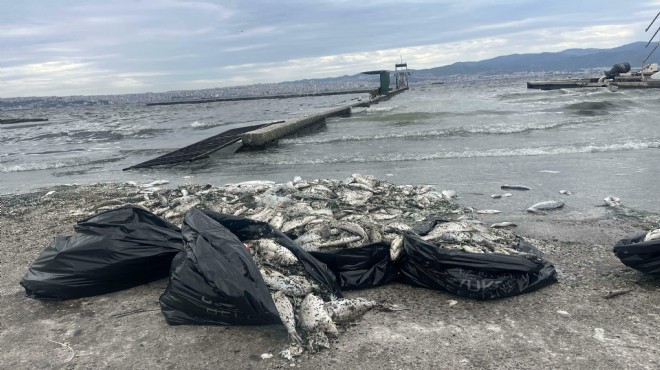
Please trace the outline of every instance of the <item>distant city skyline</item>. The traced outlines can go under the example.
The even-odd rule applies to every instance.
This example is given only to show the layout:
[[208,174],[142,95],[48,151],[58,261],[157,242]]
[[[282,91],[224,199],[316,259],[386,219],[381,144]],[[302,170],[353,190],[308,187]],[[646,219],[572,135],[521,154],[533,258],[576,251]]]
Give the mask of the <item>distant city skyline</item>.
[[649,32],[643,31],[660,9],[660,0],[648,1],[638,4],[609,1],[545,2],[522,0],[488,1],[364,0],[356,3],[343,0],[230,1],[120,0],[110,2],[71,0],[52,2],[37,0],[1,1],[0,17],[0,98],[27,96],[107,95],[201,89],[349,75],[372,69],[391,69],[401,56],[414,69],[438,67],[461,61],[474,61],[515,53],[553,52],[573,48],[609,48],[636,41],[648,41],[660,23],[656,22]]

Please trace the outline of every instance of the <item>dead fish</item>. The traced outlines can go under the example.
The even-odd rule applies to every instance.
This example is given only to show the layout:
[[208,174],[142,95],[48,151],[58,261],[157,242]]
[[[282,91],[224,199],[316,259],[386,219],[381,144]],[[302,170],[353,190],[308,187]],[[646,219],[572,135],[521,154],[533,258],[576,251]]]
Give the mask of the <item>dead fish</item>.
[[445,222],[437,224],[434,228],[425,235],[421,237],[422,240],[429,241],[440,239],[443,235],[450,234],[459,234],[457,233],[476,231],[476,225],[463,221],[461,222]]
[[566,190],[560,190],[559,193],[562,194],[567,195],[571,195],[574,194],[570,191]]
[[280,229],[283,227],[284,219],[280,212],[278,213],[269,220],[268,223],[275,229]]
[[548,210],[562,208],[564,205],[564,203],[560,201],[549,200],[551,201],[545,201],[537,203],[527,209],[528,212],[532,213],[536,213],[543,210]]
[[302,344],[302,338],[298,334],[296,330],[295,315],[293,306],[291,302],[287,296],[282,292],[282,291],[278,291],[271,295],[277,309],[279,316],[287,331],[289,335],[290,340],[298,344]]
[[367,239],[367,234],[365,230],[359,224],[351,222],[343,221],[333,221],[329,223],[331,226],[342,230],[347,231],[353,234],[358,235],[363,239]]
[[319,297],[311,293],[306,295],[301,304],[300,303],[299,318],[300,326],[305,330],[309,332],[322,332],[334,337],[338,337],[338,331],[335,324],[325,308],[324,301]]
[[525,191],[530,190],[532,189],[528,187],[523,185],[503,185],[499,188],[501,188],[501,190],[516,190]]
[[337,323],[351,321],[356,319],[372,309],[380,306],[379,302],[371,301],[363,298],[347,299],[343,298],[330,301],[325,303],[325,307],[332,320]]
[[290,250],[271,239],[260,239],[252,242],[257,245],[257,252],[260,257],[274,265],[279,266],[291,266],[297,264],[299,261]]
[[378,193],[378,191],[367,185],[362,183],[356,182],[352,182],[354,183],[347,184],[347,186],[352,188],[364,190],[376,194],[374,193]]
[[355,181],[352,182],[355,182],[363,184],[369,186],[367,187],[373,188],[377,186],[378,182],[375,177],[370,175],[352,174],[351,178]]
[[321,243],[318,243],[318,246],[324,248],[340,247],[357,241],[362,240],[362,237],[356,235],[354,236],[341,238],[341,239],[329,241]]
[[501,222],[492,224],[490,227],[493,228],[503,228],[510,227],[514,227],[518,226],[514,223],[504,221],[506,222]]
[[272,218],[274,212],[272,208],[268,207],[264,207],[261,211],[255,213],[247,217],[253,220],[266,222]]
[[475,213],[480,214],[498,214],[502,212],[498,210],[488,209],[482,209],[484,210],[479,210],[475,211]]
[[398,223],[391,223],[387,225],[383,228],[383,231],[387,233],[398,232],[396,231],[402,232],[409,231],[413,229],[408,225],[403,223],[396,222]]
[[403,238],[401,235],[397,235],[390,243],[390,257],[392,261],[396,261],[400,257],[403,247]]
[[309,231],[294,240],[298,245],[303,245],[309,243],[315,242],[322,239],[322,237],[318,234],[312,231]]
[[655,229],[650,231],[646,234],[646,235],[643,241],[645,242],[647,241],[656,240],[660,239],[660,229]]
[[282,232],[287,232],[299,227],[303,226],[308,224],[316,219],[316,216],[308,216],[304,218],[296,220],[288,221],[284,223],[281,229]]
[[361,206],[366,204],[369,199],[373,196],[372,192],[361,190],[346,190],[341,194],[340,199],[344,202],[351,206]]
[[302,276],[294,275],[286,276],[279,272],[271,268],[265,266],[261,266],[260,269],[261,274],[265,282],[269,289],[277,291],[281,291],[290,296],[299,296],[297,297],[305,296],[316,290],[318,287]]
[[448,201],[452,199],[457,198],[457,192],[453,190],[442,190],[441,193],[442,197],[446,200],[448,200]]
[[604,201],[607,206],[615,208],[623,206],[620,198],[612,196],[607,196],[609,197],[604,198]]

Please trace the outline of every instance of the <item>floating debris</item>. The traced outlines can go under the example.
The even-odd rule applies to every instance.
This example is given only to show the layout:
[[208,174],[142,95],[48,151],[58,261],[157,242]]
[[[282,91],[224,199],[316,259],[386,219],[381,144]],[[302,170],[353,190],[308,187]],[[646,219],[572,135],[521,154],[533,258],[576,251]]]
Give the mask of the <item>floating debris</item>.
[[660,239],[660,229],[655,229],[650,231],[646,234],[646,235],[643,241],[645,242],[647,241],[656,240]]
[[475,213],[480,214],[497,214],[501,213],[501,211],[492,209],[482,209],[484,210],[479,210],[475,211]]
[[568,195],[572,195],[573,193],[571,191],[567,190],[560,190],[559,193],[561,194]]
[[512,190],[527,191],[532,189],[528,187],[523,185],[503,185],[499,188],[501,188],[501,190]]
[[457,198],[457,192],[453,190],[442,190],[441,195],[442,195],[444,199],[449,200],[456,198]]
[[504,221],[506,222],[501,222],[492,224],[490,227],[493,228],[501,228],[514,227],[518,226],[514,223],[512,222],[508,222]]
[[622,205],[621,199],[617,197],[611,196],[607,196],[609,197],[604,198],[605,205],[610,207],[617,208],[621,207]]
[[533,213],[539,213],[540,211],[556,209],[561,208],[564,206],[564,202],[551,200],[549,201],[545,201],[537,203],[527,209],[528,212]]

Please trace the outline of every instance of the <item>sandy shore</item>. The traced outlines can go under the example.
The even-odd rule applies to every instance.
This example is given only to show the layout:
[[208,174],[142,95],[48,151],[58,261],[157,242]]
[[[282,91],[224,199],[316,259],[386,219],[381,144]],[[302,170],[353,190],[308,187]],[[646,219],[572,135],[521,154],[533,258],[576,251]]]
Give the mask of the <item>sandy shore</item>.
[[[660,368],[660,280],[646,276],[621,264],[611,251],[616,241],[658,226],[659,217],[630,211],[605,210],[600,216],[579,220],[564,220],[560,217],[535,217],[518,220],[517,234],[549,242],[543,251],[559,272],[560,282],[530,294],[494,301],[467,300],[446,293],[396,284],[347,294],[406,306],[410,310],[397,312],[369,312],[354,325],[342,326],[340,337],[331,344],[331,348],[315,354],[305,354],[292,363],[276,356],[286,343],[287,335],[283,326],[240,327],[199,326],[168,326],[160,312],[158,299],[168,282],[164,280],[112,294],[60,302],[44,302],[25,297],[19,281],[31,263],[55,236],[71,235],[76,221],[83,217],[81,211],[112,203],[113,199],[130,196],[126,187],[107,185],[60,187],[27,194],[0,196],[0,344],[0,362],[4,368],[312,368],[398,369],[409,368]],[[630,293],[607,300],[608,291],[630,288]],[[264,353],[274,354],[271,359],[261,359]],[[489,220],[496,222],[505,219],[492,216]]]

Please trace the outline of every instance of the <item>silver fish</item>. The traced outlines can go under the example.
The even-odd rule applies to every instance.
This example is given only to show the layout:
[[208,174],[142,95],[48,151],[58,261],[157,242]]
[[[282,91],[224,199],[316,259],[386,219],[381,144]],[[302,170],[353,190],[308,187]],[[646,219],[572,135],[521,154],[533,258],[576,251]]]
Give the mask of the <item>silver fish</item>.
[[297,264],[299,261],[290,250],[271,239],[260,239],[253,242],[257,247],[257,252],[260,257],[274,265],[281,266],[291,266]]
[[480,214],[498,214],[502,212],[498,210],[488,209],[482,209],[484,210],[479,210],[475,211],[475,213]]
[[298,344],[302,344],[302,338],[297,334],[296,327],[294,309],[292,304],[288,297],[281,291],[278,291],[271,295],[276,307],[278,311],[279,316],[287,331],[289,335],[290,340]]
[[607,196],[609,197],[604,198],[604,201],[607,206],[615,208],[623,206],[620,198],[612,196]]
[[525,191],[530,190],[532,189],[528,187],[523,185],[503,185],[499,188],[501,188],[501,190],[516,190]]
[[452,199],[457,198],[457,192],[453,190],[442,190],[441,193],[442,197],[448,201]]
[[564,203],[560,201],[549,200],[551,201],[545,201],[537,203],[527,209],[528,212],[532,213],[536,213],[543,210],[548,210],[562,208],[564,205]]
[[280,229],[283,227],[284,219],[280,212],[279,213],[275,215],[267,222],[275,229]]
[[334,240],[321,243],[318,243],[318,246],[321,247],[325,248],[338,247],[346,245],[351,243],[356,242],[362,239],[362,237],[356,235],[356,236],[345,237],[337,240]]
[[353,234],[358,235],[363,239],[367,239],[368,237],[366,231],[359,224],[350,222],[342,221],[333,221],[329,223],[333,227],[347,231]]
[[383,231],[387,233],[397,232],[398,231],[403,232],[412,230],[412,229],[409,225],[402,223],[390,223],[383,228]]
[[256,212],[251,215],[247,216],[249,218],[258,221],[264,221],[264,222],[270,219],[273,215],[273,209],[269,207],[265,207],[260,210],[260,211]]
[[358,174],[356,173],[351,176],[354,181],[352,182],[355,182],[363,184],[368,186],[372,188],[376,187],[378,183],[378,179],[377,181],[374,176],[368,175],[364,175]]
[[351,321],[356,319],[372,309],[381,306],[378,302],[368,300],[363,298],[347,299],[343,298],[329,301],[325,303],[325,308],[334,322],[338,323]]
[[320,235],[313,231],[309,231],[307,232],[296,239],[294,241],[299,245],[307,244],[308,243],[315,242],[322,239]]
[[367,185],[362,183],[356,182],[352,182],[354,183],[347,184],[347,186],[353,188],[367,191],[371,193],[378,193],[378,191]]
[[643,241],[645,242],[648,241],[660,239],[660,229],[656,229],[649,231],[646,235]]
[[309,332],[321,332],[334,337],[338,337],[338,331],[335,324],[325,308],[323,300],[315,295],[311,293],[305,296],[300,306],[299,317],[300,326],[305,330]]
[[420,238],[426,241],[430,241],[440,239],[447,234],[455,234],[463,232],[469,232],[475,230],[475,225],[464,221],[459,222],[445,222],[438,224],[430,231],[425,235]]
[[514,223],[512,222],[508,222],[504,221],[506,222],[501,222],[492,224],[490,227],[493,228],[502,228],[510,227],[514,227],[518,226]]
[[313,284],[304,277],[296,275],[286,276],[273,269],[262,266],[260,269],[261,274],[267,286],[272,290],[281,291],[290,296],[305,296],[313,291],[317,290],[317,286]]
[[307,216],[306,218],[300,219],[285,222],[282,227],[281,230],[283,232],[287,232],[299,227],[304,226],[315,220],[318,217],[314,216]]
[[403,237],[400,235],[398,235],[391,241],[390,246],[390,257],[392,261],[396,261],[400,257],[403,247]]

